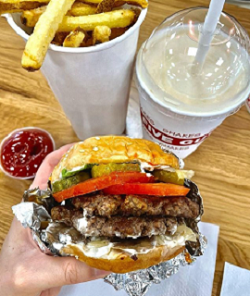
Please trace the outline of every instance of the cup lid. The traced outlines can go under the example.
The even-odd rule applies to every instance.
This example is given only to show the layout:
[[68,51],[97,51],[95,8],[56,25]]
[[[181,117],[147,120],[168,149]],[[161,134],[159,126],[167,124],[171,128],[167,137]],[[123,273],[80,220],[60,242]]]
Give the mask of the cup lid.
[[250,59],[249,54],[250,40],[244,28],[238,23],[236,19],[226,13],[222,13],[204,62],[202,66],[196,62],[199,40],[202,34],[202,29],[208,9],[201,7],[197,7],[178,12],[168,18],[160,25],[155,29],[151,36],[143,45],[138,56],[137,63],[137,74],[141,84],[146,88],[152,98],[162,105],[167,107],[176,113],[195,115],[214,115],[227,112],[239,105],[247,98],[250,92]]

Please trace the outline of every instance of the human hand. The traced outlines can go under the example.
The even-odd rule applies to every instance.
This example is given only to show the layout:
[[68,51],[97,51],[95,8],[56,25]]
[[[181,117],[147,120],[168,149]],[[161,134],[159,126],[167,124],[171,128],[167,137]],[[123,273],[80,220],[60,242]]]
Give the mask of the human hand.
[[[71,257],[59,257],[49,256],[43,253],[33,240],[30,229],[24,227],[14,218],[8,234],[4,242],[0,256],[0,296],[54,296],[58,295],[62,286],[93,280],[106,276],[109,272],[99,270],[92,268],[85,264]],[[54,167],[60,160],[62,156],[73,144],[62,147],[48,155],[40,167],[37,173],[31,188],[40,187],[40,189],[46,189],[47,185],[47,181]]]

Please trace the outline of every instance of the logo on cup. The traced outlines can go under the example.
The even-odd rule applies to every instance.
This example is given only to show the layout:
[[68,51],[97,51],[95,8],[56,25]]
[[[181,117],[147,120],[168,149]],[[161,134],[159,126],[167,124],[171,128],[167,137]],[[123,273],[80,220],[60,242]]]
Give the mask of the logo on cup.
[[246,101],[246,106],[248,110],[249,114],[250,112],[250,94],[248,98]]
[[148,115],[141,109],[141,112],[142,124],[151,135],[151,136],[157,140],[169,145],[178,146],[189,146],[197,144],[199,144],[205,140],[206,138],[210,136],[211,132],[206,134],[201,135],[200,137],[192,138],[177,137],[171,136],[158,129],[150,123],[150,119]]

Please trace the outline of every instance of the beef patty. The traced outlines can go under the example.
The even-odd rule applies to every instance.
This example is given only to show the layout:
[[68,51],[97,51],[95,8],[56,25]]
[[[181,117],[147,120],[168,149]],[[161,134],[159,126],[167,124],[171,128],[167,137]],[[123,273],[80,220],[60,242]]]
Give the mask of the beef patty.
[[134,216],[138,217],[143,215],[156,216],[167,216],[189,218],[193,219],[197,217],[199,213],[199,205],[186,197],[161,197],[153,196],[131,195],[124,196],[118,195],[110,195],[96,194],[96,195],[76,197],[71,200],[76,209],[83,209],[91,216],[96,215],[106,217],[110,217],[115,215],[126,216]]
[[66,206],[59,206],[52,208],[51,213],[52,219],[56,221],[62,221],[67,224],[72,226],[85,236],[100,236],[126,238],[133,237],[139,237],[157,235],[173,234],[176,230],[178,224],[177,219],[184,218],[195,219],[199,213],[199,205],[186,197],[165,197],[134,195],[105,195],[100,192],[94,194],[77,197],[71,199],[70,205]]
[[74,228],[78,230],[82,234],[87,237],[90,236],[97,236],[114,237],[125,238],[134,237],[132,238],[141,237],[150,237],[153,235],[159,235],[172,234],[176,231],[177,227],[177,222],[176,218],[168,217],[129,217],[115,216],[111,218],[96,216],[89,216],[81,210],[72,209],[68,209],[62,206],[58,206],[53,208],[51,212],[52,219],[55,221],[63,221],[68,224],[73,224]]

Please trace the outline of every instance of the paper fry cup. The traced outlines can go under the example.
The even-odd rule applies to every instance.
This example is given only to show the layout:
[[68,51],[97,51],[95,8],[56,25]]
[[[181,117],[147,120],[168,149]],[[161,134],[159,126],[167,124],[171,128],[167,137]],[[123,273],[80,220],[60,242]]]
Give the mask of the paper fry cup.
[[[70,48],[62,47],[51,44],[48,51],[43,65],[41,69],[57,99],[60,103],[66,115],[70,121],[79,139],[84,139],[94,135],[115,134],[121,134],[125,131],[125,126],[129,93],[134,61],[137,45],[140,26],[145,18],[148,9],[143,9],[136,23],[124,34],[114,40],[94,46],[82,48]],[[6,14],[7,21],[17,34],[27,41],[29,37],[30,29],[21,24],[20,15],[16,14]]]

